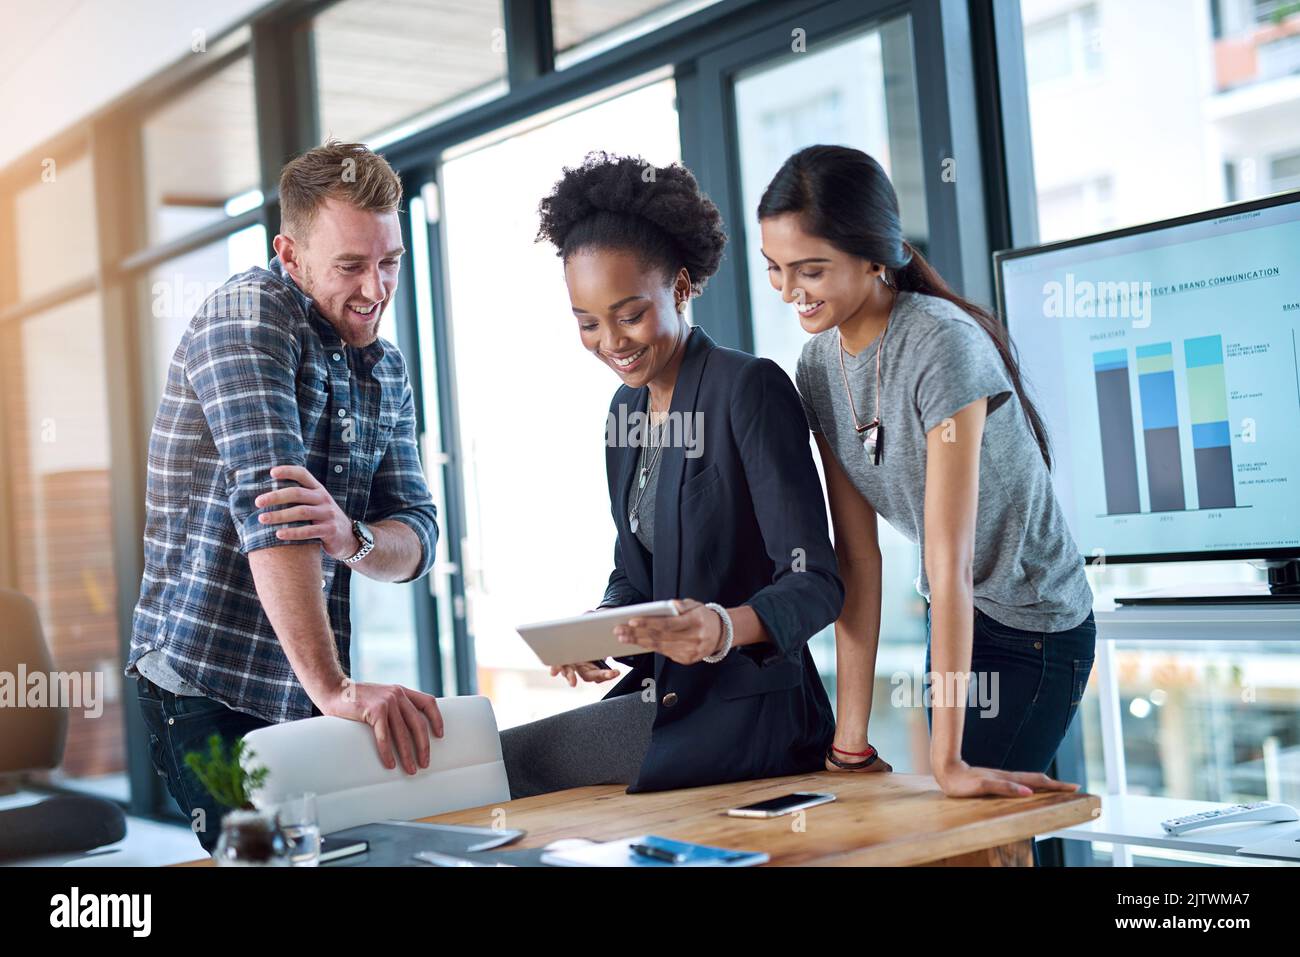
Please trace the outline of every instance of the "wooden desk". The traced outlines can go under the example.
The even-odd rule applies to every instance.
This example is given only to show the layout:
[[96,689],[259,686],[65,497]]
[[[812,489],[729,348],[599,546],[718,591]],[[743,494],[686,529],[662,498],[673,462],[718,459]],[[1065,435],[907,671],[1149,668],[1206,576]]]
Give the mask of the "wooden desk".
[[[1100,798],[1086,793],[1045,792],[1025,798],[946,799],[931,777],[907,774],[848,774],[820,773],[663,792],[627,794],[621,785],[585,787],[422,818],[426,822],[519,828],[528,834],[509,849],[536,848],[565,837],[606,840],[646,833],[730,848],[767,851],[773,865],[866,866],[923,864],[955,866],[1030,865],[1032,837],[1091,820],[1100,811]],[[794,815],[765,820],[733,818],[722,813],[726,808],[782,795],[794,791],[830,791],[838,800],[803,812],[803,830],[796,831]]]

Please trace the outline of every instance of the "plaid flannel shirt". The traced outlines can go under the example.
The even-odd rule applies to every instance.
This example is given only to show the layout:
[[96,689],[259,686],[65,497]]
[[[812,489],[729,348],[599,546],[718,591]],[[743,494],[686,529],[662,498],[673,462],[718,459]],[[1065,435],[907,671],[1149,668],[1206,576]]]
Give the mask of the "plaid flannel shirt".
[[[400,350],[381,339],[361,349],[346,345],[275,259],[267,269],[255,268],[231,278],[206,301],[192,319],[172,359],[149,442],[143,577],[125,674],[136,675],[135,661],[155,649],[182,678],[226,706],[277,723],[317,713],[289,662],[257,596],[247,554],[253,550],[290,544],[277,538],[275,529],[303,523],[262,525],[254,501],[260,494],[297,483],[270,478],[274,465],[303,465],[324,485],[347,516],[369,522],[392,518],[410,527],[420,539],[423,557],[414,578],[424,576],[434,563],[437,537],[436,512],[418,456],[413,396]],[[350,568],[322,552],[322,590],[343,672],[350,674]]]

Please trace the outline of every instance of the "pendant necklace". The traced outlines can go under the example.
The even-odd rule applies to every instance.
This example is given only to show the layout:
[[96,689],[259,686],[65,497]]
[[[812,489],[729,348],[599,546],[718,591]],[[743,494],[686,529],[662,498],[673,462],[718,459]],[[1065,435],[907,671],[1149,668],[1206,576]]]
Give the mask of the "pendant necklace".
[[883,452],[883,428],[881,422],[880,364],[883,347],[889,324],[889,316],[882,330],[876,352],[875,375],[875,397],[876,409],[875,416],[871,422],[860,424],[858,418],[844,363],[844,347],[842,334],[837,330],[839,360],[843,380],[849,402],[855,430],[862,439],[864,450],[874,466],[880,464]]
[[[631,532],[635,534],[639,528],[639,505],[644,494],[649,475],[656,466],[662,447],[661,436],[657,436],[652,418],[654,411],[648,400],[647,404],[650,411],[647,417],[647,439],[654,437],[654,443],[645,440],[642,444],[638,474],[638,490],[635,499],[629,512],[629,523]],[[646,448],[653,444],[653,451],[647,464]]]

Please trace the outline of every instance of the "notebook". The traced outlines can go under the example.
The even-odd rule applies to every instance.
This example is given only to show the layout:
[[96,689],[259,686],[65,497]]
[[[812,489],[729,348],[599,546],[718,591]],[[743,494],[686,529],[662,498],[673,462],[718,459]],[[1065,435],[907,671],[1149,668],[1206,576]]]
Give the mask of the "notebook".
[[415,852],[429,850],[470,859],[514,842],[525,835],[525,831],[413,822],[387,821],[362,825],[325,835],[325,844],[337,846],[366,841],[369,847],[365,853],[345,857],[330,863],[329,867],[353,867],[386,866],[408,867],[425,866],[413,858]]

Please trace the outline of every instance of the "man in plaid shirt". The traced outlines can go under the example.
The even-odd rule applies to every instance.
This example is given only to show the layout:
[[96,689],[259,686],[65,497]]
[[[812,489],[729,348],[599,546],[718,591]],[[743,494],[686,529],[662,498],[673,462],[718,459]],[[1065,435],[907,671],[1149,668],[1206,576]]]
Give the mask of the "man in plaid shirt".
[[266,724],[326,714],[370,723],[383,764],[414,773],[429,762],[430,734],[442,736],[442,721],[434,697],[402,686],[356,683],[349,678],[349,587],[351,570],[381,581],[407,582],[427,574],[435,560],[436,514],[418,457],[412,392],[400,351],[376,336],[379,322],[397,287],[402,244],[399,217],[401,182],[383,158],[360,145],[331,142],[291,160],[280,177],[282,232],[273,239],[277,256],[269,265],[234,276],[204,303],[189,325],[172,359],[149,445],[143,577],[125,674],[135,677],[155,767],[208,851],[217,842],[221,812],[183,761],[217,732],[228,743]]

